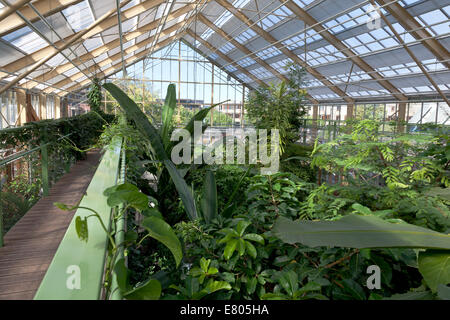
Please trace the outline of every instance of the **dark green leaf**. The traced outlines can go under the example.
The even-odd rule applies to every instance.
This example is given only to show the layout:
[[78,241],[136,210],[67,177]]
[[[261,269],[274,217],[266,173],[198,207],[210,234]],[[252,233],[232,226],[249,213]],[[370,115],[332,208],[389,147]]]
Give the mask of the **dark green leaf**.
[[218,207],[217,188],[214,174],[211,170],[207,170],[204,180],[204,185],[203,194],[201,202],[203,217],[206,223],[209,224],[215,219],[217,218],[218,214]]
[[433,292],[436,292],[439,284],[446,285],[450,283],[450,250],[427,250],[424,252],[420,252],[418,260],[419,270],[425,280],[427,284]]
[[402,247],[415,248],[437,248],[450,249],[450,235],[440,233],[427,229],[405,223],[390,223],[376,217],[370,216],[349,215],[335,221],[294,221],[280,216],[275,223],[273,230],[274,234],[283,241],[290,244],[299,243],[312,247],[323,246],[335,246],[340,247],[363,248]]
[[175,259],[177,267],[181,261],[182,257],[182,251],[180,242],[176,235],[170,226],[164,220],[154,217],[148,217],[143,220],[142,225],[147,231],[150,236],[161,242],[168,248],[169,248]]
[[149,279],[147,282],[140,286],[135,288],[132,290],[124,294],[124,297],[129,300],[158,300],[160,297],[162,289],[159,281],[154,279]]
[[79,216],[77,216],[75,220],[75,225],[77,234],[80,240],[87,242],[88,240],[88,230],[87,217],[82,218]]

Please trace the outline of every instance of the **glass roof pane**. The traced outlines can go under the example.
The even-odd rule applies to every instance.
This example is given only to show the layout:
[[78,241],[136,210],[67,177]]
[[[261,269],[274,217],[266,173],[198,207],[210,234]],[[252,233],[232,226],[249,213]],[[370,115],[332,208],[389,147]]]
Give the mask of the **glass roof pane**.
[[7,35],[2,38],[7,41],[16,47],[28,54],[30,54],[48,45],[46,41],[28,27],[24,27]]
[[84,29],[94,22],[93,18],[92,13],[88,4],[86,0],[74,5],[73,5],[61,11],[67,20],[71,28],[76,32]]

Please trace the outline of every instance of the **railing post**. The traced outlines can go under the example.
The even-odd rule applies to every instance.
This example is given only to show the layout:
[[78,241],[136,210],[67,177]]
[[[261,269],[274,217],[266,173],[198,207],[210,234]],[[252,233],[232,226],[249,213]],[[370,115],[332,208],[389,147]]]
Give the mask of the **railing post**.
[[3,241],[3,215],[2,198],[2,187],[0,183],[0,247],[3,247],[4,242]]
[[43,195],[48,197],[49,191],[49,185],[48,164],[48,150],[47,145],[45,142],[41,144],[41,159],[42,179]]

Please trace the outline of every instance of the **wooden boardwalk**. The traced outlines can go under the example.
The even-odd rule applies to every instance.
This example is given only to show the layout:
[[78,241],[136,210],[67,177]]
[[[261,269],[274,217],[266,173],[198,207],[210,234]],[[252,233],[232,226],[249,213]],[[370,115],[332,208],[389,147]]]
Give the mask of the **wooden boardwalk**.
[[9,299],[33,299],[34,296],[73,217],[75,211],[67,212],[60,210],[53,205],[54,201],[74,205],[82,198],[94,174],[100,159],[100,151],[89,151],[86,160],[77,162],[70,171],[54,184],[50,190],[49,196],[40,199],[4,237],[5,245],[0,250],[0,300]]

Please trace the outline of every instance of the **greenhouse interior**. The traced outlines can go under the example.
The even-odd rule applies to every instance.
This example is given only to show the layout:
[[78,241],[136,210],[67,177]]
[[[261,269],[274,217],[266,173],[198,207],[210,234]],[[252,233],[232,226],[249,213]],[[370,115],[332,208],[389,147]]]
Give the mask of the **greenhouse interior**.
[[[403,300],[450,300],[450,49],[450,0],[42,0],[0,0],[0,300]],[[191,315],[203,310],[195,309],[183,311]],[[234,315],[247,312],[235,307]]]

